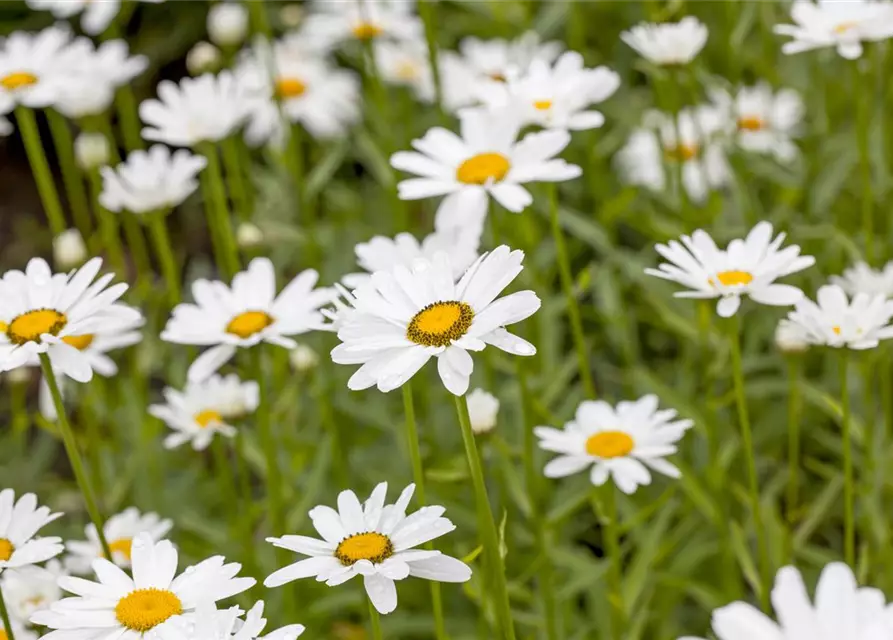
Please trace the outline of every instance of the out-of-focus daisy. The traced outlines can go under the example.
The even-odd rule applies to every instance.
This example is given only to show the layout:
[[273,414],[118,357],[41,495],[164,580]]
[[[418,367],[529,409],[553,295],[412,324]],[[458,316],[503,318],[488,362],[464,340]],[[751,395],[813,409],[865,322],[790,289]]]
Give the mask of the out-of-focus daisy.
[[378,71],[385,82],[395,85],[409,87],[419,100],[429,103],[435,98],[434,84],[428,57],[428,51],[424,42],[418,41],[395,42],[389,41],[377,41],[374,47],[374,53]]
[[254,578],[235,578],[241,567],[236,563],[225,564],[222,556],[211,557],[177,575],[178,552],[168,540],[154,542],[148,534],[142,533],[132,543],[132,578],[115,564],[104,558],[93,560],[93,566],[98,583],[74,577],[61,577],[58,586],[76,595],[56,602],[49,610],[39,611],[32,616],[31,622],[55,630],[44,636],[52,640],[71,640],[111,635],[122,640],[137,640],[147,634],[159,640],[177,640],[175,635],[168,636],[162,623],[175,616],[191,612],[201,603],[212,603],[239,594],[255,584]]
[[279,538],[266,538],[274,545],[309,557],[274,572],[263,582],[266,587],[276,587],[297,579],[311,577],[330,586],[340,585],[357,575],[362,575],[367,596],[380,613],[387,614],[396,609],[397,597],[395,582],[411,576],[443,582],[465,582],[471,578],[471,569],[461,561],[435,550],[415,549],[420,545],[453,531],[456,527],[443,516],[445,509],[440,506],[425,506],[407,517],[406,510],[416,485],[410,485],[403,491],[395,504],[385,504],[387,483],[379,483],[365,503],[361,504],[353,490],[342,491],[338,497],[338,511],[326,506],[317,506],[308,513],[322,540],[296,535],[286,535]]
[[[156,513],[141,514],[136,508],[130,507],[106,520],[103,526],[103,531],[112,555],[111,559],[117,566],[128,568],[132,566],[131,557],[133,540],[141,533],[147,533],[152,540],[157,542],[165,537],[174,524],[168,519],[163,519]],[[91,523],[85,527],[86,541],[74,540],[66,542],[66,548],[70,555],[65,560],[67,568],[74,573],[83,574],[88,572],[94,560],[103,556],[103,550],[95,526]]]
[[62,597],[62,592],[57,583],[59,577],[65,574],[61,564],[55,559],[49,561],[45,567],[34,565],[4,571],[0,580],[0,587],[11,617],[16,620],[26,623],[35,612],[47,608]]
[[47,506],[38,506],[36,496],[32,493],[23,494],[16,502],[14,490],[5,488],[0,494],[0,572],[7,568],[17,568],[45,561],[59,554],[64,550],[59,537],[33,537],[40,529],[63,515],[62,513],[52,513]]
[[[749,603],[737,601],[715,610],[712,616],[712,628],[717,640],[741,640],[745,638],[758,638],[762,640],[778,640],[800,638],[863,640],[882,640],[893,635],[893,621],[885,604],[885,597],[879,589],[859,587],[852,570],[843,563],[830,563],[823,569],[815,591],[815,600],[811,601],[800,572],[792,566],[782,567],[777,573],[771,599],[778,623]],[[678,640],[703,640],[687,636]]]
[[193,614],[189,616],[175,616],[165,623],[163,633],[172,640],[293,640],[301,635],[305,629],[303,625],[295,624],[285,626],[260,636],[268,621],[263,617],[264,601],[259,601],[246,613],[244,621],[240,617],[243,612],[238,606],[223,610],[217,610],[211,603],[200,603]]
[[165,212],[180,204],[199,187],[196,177],[207,165],[206,157],[194,155],[183,148],[172,153],[166,146],[158,144],[151,147],[148,151],[138,150],[131,152],[123,163],[114,168],[104,166],[100,170],[104,185],[99,200],[103,207],[114,212],[128,211],[137,214]]
[[741,148],[749,151],[774,155],[780,162],[789,162],[797,156],[797,146],[791,141],[798,133],[804,111],[803,102],[798,93],[791,89],[783,89],[776,92],[766,83],[762,82],[750,87],[741,87],[734,96],[723,90],[715,90],[711,92],[711,98],[727,118],[729,128]]
[[348,41],[368,41],[378,39],[407,40],[411,41],[421,39],[423,34],[422,22],[413,12],[414,3],[403,0],[344,0],[340,2],[331,2],[327,0],[314,0],[310,11],[302,23],[300,32],[302,37],[311,47],[319,49],[328,49]]
[[604,66],[591,69],[585,68],[582,56],[576,52],[566,52],[560,56],[553,66],[545,60],[535,59],[524,73],[510,72],[505,82],[494,82],[480,85],[480,98],[488,108],[513,108],[519,112],[523,124],[534,124],[547,128],[582,130],[600,127],[604,121],[604,117],[600,112],[588,109],[591,105],[604,101],[616,91],[620,83],[618,74]]
[[500,404],[499,400],[493,395],[479,388],[474,390],[467,395],[467,402],[471,426],[473,431],[477,434],[483,434],[492,431],[495,427]]
[[514,355],[531,356],[537,351],[532,344],[506,331],[505,326],[524,320],[539,309],[541,302],[533,291],[520,291],[501,298],[496,298],[522,271],[523,253],[503,245],[479,258],[456,284],[449,258],[444,252],[437,253],[432,260],[417,258],[411,269],[399,264],[393,270],[375,272],[370,282],[353,291],[353,312],[344,315],[338,334],[342,343],[332,351],[333,361],[339,364],[363,364],[348,381],[349,388],[355,390],[377,386],[380,391],[387,392],[402,386],[432,357],[436,357],[441,380],[451,393],[462,396],[467,390],[474,363],[468,351],[481,351],[489,344]]
[[730,317],[736,313],[740,305],[740,297],[747,296],[761,304],[780,306],[792,305],[803,299],[803,292],[794,286],[774,283],[777,279],[803,270],[813,265],[816,260],[811,256],[801,256],[799,245],[790,245],[781,250],[786,234],[780,233],[773,238],[773,225],[764,221],[756,225],[745,238],[732,240],[725,250],[719,249],[711,237],[702,230],[696,230],[691,236],[683,235],[680,242],[674,240],[665,245],[659,244],[654,248],[669,262],[660,264],[658,269],[647,269],[645,273],[682,284],[690,290],[675,293],[676,297],[712,299],[718,297],[717,312],[721,317]]
[[810,343],[809,335],[803,327],[786,319],[782,319],[777,326],[774,336],[774,341],[777,348],[784,353],[801,353],[809,349]]
[[564,46],[558,41],[542,42],[540,37],[536,32],[528,31],[514,40],[494,39],[484,40],[474,37],[466,37],[459,43],[459,50],[463,61],[476,75],[478,80],[504,82],[511,72],[525,72],[535,60],[550,64],[557,58]]
[[323,327],[324,318],[318,309],[332,302],[336,295],[331,288],[314,288],[319,274],[313,269],[302,271],[277,296],[275,272],[272,262],[266,258],[254,258],[245,271],[235,274],[230,288],[220,281],[196,280],[192,288],[195,304],[183,303],[175,308],[161,336],[164,341],[180,344],[211,346],[190,366],[188,377],[192,381],[205,379],[230,360],[239,347],[248,348],[264,342],[292,349],[296,344],[290,337]]
[[674,174],[673,165],[681,164],[682,187],[691,199],[698,202],[703,201],[711,189],[721,188],[730,182],[731,174],[723,146],[717,135],[723,127],[723,120],[718,110],[711,107],[699,107],[694,109],[684,109],[678,113],[678,131],[672,115],[654,111],[647,114],[642,128],[635,130],[617,156],[618,168],[627,182],[661,192],[666,190]]
[[818,290],[816,304],[807,298],[803,298],[798,301],[794,310],[789,313],[788,320],[799,327],[805,332],[810,343],[838,348],[843,347],[860,350],[874,348],[883,340],[893,337],[893,327],[890,323],[893,318],[893,302],[881,294],[857,293],[850,301],[842,288],[837,285],[825,285]]
[[24,365],[32,364],[38,354],[47,352],[54,370],[80,382],[87,382],[92,378],[94,366],[98,360],[89,352],[81,348],[81,342],[92,336],[115,330],[123,324],[138,322],[141,318],[139,311],[114,302],[126,291],[128,284],[122,283],[106,287],[115,275],[107,274],[94,281],[99,272],[102,261],[98,258],[92,259],[79,269],[67,274],[53,274],[44,260],[37,258],[30,260],[24,272],[14,270],[6,272],[0,280],[0,370],[6,371]]
[[848,294],[853,295],[860,293],[865,293],[872,296],[881,295],[888,298],[893,297],[893,261],[886,264],[882,269],[874,269],[864,262],[858,262],[852,267],[845,269],[842,276],[830,276],[831,283],[838,285]]
[[681,477],[679,470],[664,458],[677,452],[676,444],[693,424],[692,420],[676,420],[677,412],[671,409],[658,410],[658,397],[648,394],[635,402],[620,402],[615,408],[603,401],[585,401],[578,407],[574,420],[567,423],[563,430],[544,426],[536,427],[535,433],[540,439],[540,448],[561,454],[546,465],[544,472],[547,477],[557,478],[577,473],[591,467],[590,478],[593,485],[603,485],[610,477],[619,489],[628,494],[634,493],[638,486],[651,484],[650,470],[675,478]]
[[140,103],[139,112],[142,121],[148,126],[142,129],[141,135],[147,140],[161,142],[174,146],[193,146],[203,142],[217,142],[234,133],[246,120],[251,108],[251,102],[245,89],[230,71],[224,71],[217,75],[205,74],[196,78],[182,78],[178,84],[164,79],[157,87],[158,99],[150,99]]
[[193,46],[186,55],[186,67],[190,75],[197,76],[207,73],[214,73],[220,70],[223,60],[222,53],[217,47],[210,43],[205,41],[200,41]]
[[[533,202],[532,196],[522,185],[531,182],[560,182],[578,177],[581,173],[580,168],[556,157],[570,142],[569,132],[561,130],[551,130],[529,133],[519,141],[520,122],[515,112],[474,109],[462,113],[460,135],[440,127],[431,128],[422,138],[411,141],[415,151],[394,153],[390,163],[397,169],[419,176],[398,183],[399,197],[405,201],[447,195],[438,210],[437,229],[468,225],[468,218],[463,212],[478,216],[486,207],[488,194],[509,211],[519,213]],[[451,214],[452,220],[443,219]]]
[[121,0],[102,0],[98,2],[94,0],[27,0],[27,4],[31,9],[50,11],[55,18],[66,19],[81,14],[81,28],[88,34],[94,36],[104,32],[117,15],[121,4]]
[[169,387],[164,389],[166,404],[149,406],[149,413],[167,424],[174,432],[164,440],[165,448],[175,448],[186,442],[191,442],[193,449],[198,451],[207,448],[216,433],[232,438],[237,431],[229,422],[253,412],[259,404],[259,390],[257,382],[251,381],[242,382],[234,373],[224,377],[215,375],[205,380],[189,382],[185,390],[181,392]]
[[86,172],[89,172],[108,163],[110,155],[110,147],[108,139],[101,133],[81,132],[76,137],[74,143],[74,151],[75,157],[78,167]]
[[249,17],[247,9],[239,2],[222,2],[211,6],[208,12],[206,24],[209,38],[213,43],[222,47],[235,47],[242,43],[247,35],[249,24]]
[[59,94],[61,89],[69,80],[65,72],[67,68],[66,56],[71,37],[70,31],[66,28],[54,26],[37,33],[15,32],[8,36],[0,45],[0,113],[7,113],[13,110],[15,106],[22,105],[33,108],[43,108],[52,104]]
[[791,7],[791,18],[795,24],[775,25],[774,33],[790,36],[794,39],[781,46],[784,54],[795,54],[820,48],[835,47],[839,55],[848,59],[856,59],[862,55],[862,43],[886,39],[893,35],[893,7],[890,3],[871,0],[819,0],[815,3],[810,0],[795,0]]
[[708,38],[708,28],[696,18],[688,16],[678,22],[662,23],[642,23],[621,34],[621,40],[650,62],[660,65],[683,65],[691,62],[703,48]]

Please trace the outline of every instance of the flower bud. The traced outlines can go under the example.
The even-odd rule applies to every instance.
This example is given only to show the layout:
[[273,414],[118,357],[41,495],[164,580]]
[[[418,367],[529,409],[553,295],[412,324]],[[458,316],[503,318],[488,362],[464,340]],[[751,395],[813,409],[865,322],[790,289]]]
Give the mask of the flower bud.
[[264,239],[263,232],[255,224],[248,222],[243,222],[237,227],[236,236],[238,246],[243,249],[247,249],[256,247],[263,243]]
[[196,76],[202,75],[203,73],[216,71],[220,66],[222,61],[222,57],[219,49],[209,42],[201,41],[192,47],[188,53],[186,59],[186,63],[187,69],[191,75]]
[[221,47],[232,47],[237,46],[243,42],[246,36],[248,28],[248,17],[246,9],[240,4],[233,2],[222,2],[211,7],[207,19],[207,30],[211,41]]
[[54,260],[57,267],[63,270],[67,270],[80,265],[87,259],[87,250],[83,239],[80,233],[77,229],[72,228],[64,231],[55,237],[53,241],[53,246]]
[[782,352],[791,354],[804,352],[809,349],[810,343],[808,337],[802,327],[792,322],[783,319],[779,323],[776,330],[774,338],[776,346]]
[[296,4],[289,4],[282,7],[279,12],[279,18],[285,28],[294,28],[300,25],[304,16],[304,11],[300,5]]
[[493,430],[496,425],[497,416],[500,404],[498,399],[493,395],[483,390],[478,388],[467,395],[467,402],[472,431],[477,434],[484,434]]
[[80,168],[87,171],[106,165],[109,161],[109,145],[105,136],[99,133],[81,132],[74,141],[74,150],[77,163]]
[[307,345],[299,343],[295,348],[291,350],[289,358],[292,366],[297,372],[305,372],[310,370],[317,366],[319,359],[318,355],[312,348]]
[[21,366],[10,370],[3,374],[7,382],[11,384],[24,384],[29,382],[31,378],[31,368],[25,366]]

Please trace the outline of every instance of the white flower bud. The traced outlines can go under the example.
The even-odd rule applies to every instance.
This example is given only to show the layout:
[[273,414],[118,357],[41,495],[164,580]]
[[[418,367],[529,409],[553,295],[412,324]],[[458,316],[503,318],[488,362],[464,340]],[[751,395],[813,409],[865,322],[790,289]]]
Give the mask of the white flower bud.
[[29,382],[31,378],[31,368],[25,366],[21,366],[14,369],[10,370],[4,374],[6,381],[12,384],[24,384]]
[[294,28],[300,25],[304,16],[304,11],[300,5],[296,4],[288,4],[280,9],[279,16],[283,25],[288,28]]
[[207,19],[207,30],[211,41],[221,47],[232,47],[241,44],[245,39],[248,28],[248,17],[247,10],[240,4],[233,2],[222,2],[211,7]]
[[784,319],[779,322],[776,330],[774,339],[776,345],[779,350],[785,353],[802,353],[809,349],[810,343],[809,339],[803,328],[799,325]]
[[198,76],[204,73],[216,71],[220,66],[222,61],[222,57],[218,48],[209,42],[201,41],[192,47],[188,53],[186,59],[186,63],[187,69],[191,75]]
[[319,361],[319,357],[315,351],[310,347],[304,344],[299,343],[290,353],[290,362],[294,369],[299,372],[306,372],[316,367]]
[[477,434],[484,434],[492,431],[495,427],[500,404],[498,399],[493,395],[483,390],[478,388],[469,393],[466,397],[472,430]]
[[108,141],[104,135],[99,133],[81,132],[74,141],[74,150],[77,163],[80,168],[86,171],[108,164],[109,160],[109,146]]
[[54,238],[53,245],[54,260],[57,267],[63,270],[67,270],[80,265],[87,259],[87,250],[83,238],[78,230],[72,228],[64,231]]
[[243,222],[239,224],[236,233],[236,237],[238,246],[244,249],[256,247],[263,243],[264,239],[263,232],[255,224],[248,222]]

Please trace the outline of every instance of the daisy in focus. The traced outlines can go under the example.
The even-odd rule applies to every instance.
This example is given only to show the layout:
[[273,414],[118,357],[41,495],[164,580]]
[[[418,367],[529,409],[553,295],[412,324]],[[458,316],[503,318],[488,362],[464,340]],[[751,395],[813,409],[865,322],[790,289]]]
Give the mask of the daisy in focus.
[[[136,508],[130,507],[106,520],[103,527],[104,536],[108,542],[112,556],[111,560],[119,567],[131,568],[132,542],[141,533],[147,534],[155,543],[167,535],[173,524],[171,520],[162,518],[156,513],[141,514]],[[86,540],[74,540],[66,542],[65,546],[70,555],[65,560],[66,566],[72,573],[85,574],[90,570],[93,560],[103,557],[102,547],[95,526],[91,523],[85,527]]]
[[[815,598],[812,602],[800,572],[795,567],[787,566],[779,570],[770,596],[778,623],[749,603],[735,602],[715,610],[712,616],[712,628],[717,640],[740,640],[744,638],[758,638],[762,640],[783,640],[787,638],[808,638],[862,640],[882,640],[893,635],[893,621],[885,604],[885,598],[880,590],[867,587],[859,587],[852,570],[844,564],[835,562],[825,565],[815,590]],[[688,636],[678,640],[703,640]]]
[[0,588],[12,619],[25,625],[34,613],[47,608],[62,597],[62,592],[57,583],[58,579],[65,574],[61,564],[54,559],[47,562],[46,567],[31,565],[18,568],[5,570],[0,576]]
[[838,348],[844,347],[857,350],[876,348],[880,341],[893,337],[893,327],[890,323],[893,318],[893,302],[881,294],[872,295],[862,292],[858,293],[850,300],[839,285],[825,285],[818,290],[816,302],[804,298],[798,301],[794,310],[789,313],[787,320],[797,326],[805,333],[810,343]]
[[166,540],[154,542],[148,534],[142,533],[132,543],[132,577],[107,559],[98,558],[92,562],[98,582],[67,576],[59,579],[59,587],[77,596],[65,598],[53,604],[50,609],[36,612],[30,622],[55,630],[43,636],[49,640],[73,640],[88,637],[113,637],[123,640],[137,640],[145,635],[161,640],[178,640],[176,635],[167,633],[163,623],[173,617],[192,612],[201,603],[213,603],[236,595],[255,585],[254,578],[235,578],[241,566],[236,563],[225,564],[222,556],[211,557],[177,575],[178,553],[172,543]]
[[237,606],[218,611],[212,603],[200,603],[191,616],[175,616],[164,624],[163,634],[171,640],[293,640],[301,635],[305,629],[303,625],[295,624],[285,626],[260,636],[267,623],[267,619],[263,618],[264,602],[259,600],[245,615],[244,621],[241,617],[243,611]]
[[836,0],[795,0],[791,7],[791,17],[794,24],[776,25],[773,31],[777,34],[791,36],[792,40],[781,46],[784,54],[795,54],[820,48],[835,47],[840,56],[847,59],[856,59],[861,57],[863,49],[862,43],[886,39],[893,36],[893,7],[890,3],[871,0],[848,0],[844,2]]
[[26,4],[32,9],[50,11],[55,18],[66,19],[80,14],[81,26],[84,32],[92,36],[98,35],[104,32],[120,11],[121,0],[103,0],[99,2],[92,0],[27,0]]
[[33,108],[42,108],[52,105],[69,79],[66,74],[68,49],[71,38],[71,32],[65,27],[53,26],[36,33],[16,31],[0,42],[0,113],[6,114],[19,105]]
[[615,408],[603,401],[584,401],[577,409],[575,419],[567,423],[563,430],[544,426],[536,427],[535,432],[541,449],[561,454],[546,465],[544,472],[547,477],[558,478],[567,476],[589,469],[592,485],[601,486],[610,478],[619,489],[628,495],[634,493],[639,486],[651,484],[651,470],[673,478],[681,477],[679,470],[664,458],[677,452],[676,444],[693,425],[691,420],[676,420],[677,412],[671,409],[658,410],[658,397],[648,394],[635,402],[620,402]]
[[680,242],[674,240],[665,245],[659,244],[654,248],[669,262],[660,264],[658,269],[646,269],[647,274],[682,284],[690,290],[675,293],[676,297],[704,299],[718,298],[717,313],[722,317],[731,317],[739,310],[742,295],[759,303],[774,306],[792,306],[803,298],[803,292],[794,286],[774,283],[777,279],[803,270],[813,265],[816,260],[811,256],[801,256],[799,245],[790,245],[781,250],[786,234],[780,233],[773,238],[773,225],[764,221],[756,225],[745,238],[732,240],[725,250],[718,248],[712,238],[702,230],[696,230],[691,236],[683,235]]
[[236,429],[228,423],[255,411],[259,403],[259,388],[257,382],[251,381],[242,382],[234,373],[224,377],[215,375],[203,380],[190,382],[182,393],[168,386],[163,392],[167,404],[149,406],[149,413],[167,424],[174,432],[165,438],[164,446],[169,449],[175,448],[189,441],[195,451],[205,450],[216,434],[230,438],[236,435]]
[[419,41],[423,34],[423,27],[419,18],[412,13],[415,3],[402,0],[347,0],[340,2],[331,2],[327,0],[314,0],[310,7],[310,12],[304,20],[300,32],[302,37],[312,48],[327,50],[351,41],[369,41],[381,39],[404,41]]
[[455,395],[463,395],[467,391],[474,364],[469,351],[481,351],[489,344],[514,355],[531,356],[537,352],[532,344],[508,332],[504,327],[527,319],[540,308],[541,301],[533,291],[521,291],[496,299],[499,295],[522,271],[523,252],[503,245],[479,258],[456,283],[447,253],[437,253],[432,260],[417,259],[410,268],[398,264],[392,271],[379,271],[372,275],[371,281],[352,292],[352,311],[339,314],[338,338],[343,342],[332,350],[332,360],[338,364],[362,364],[348,381],[349,389],[360,390],[375,386],[382,392],[389,392],[403,385],[432,357],[436,358],[440,377],[446,388]]
[[708,36],[708,28],[695,17],[687,16],[678,22],[664,23],[643,23],[621,33],[621,40],[650,62],[663,66],[688,64],[698,55],[706,43]]
[[881,295],[887,298],[893,297],[893,261],[886,264],[882,269],[874,269],[864,262],[859,262],[845,270],[841,276],[831,276],[830,282],[839,286],[847,293],[853,295],[864,293],[872,296]]
[[446,508],[439,506],[426,506],[407,516],[406,510],[415,488],[412,484],[403,491],[395,504],[385,504],[387,483],[379,483],[363,505],[352,490],[342,491],[338,497],[338,510],[325,506],[317,506],[308,513],[322,540],[295,535],[266,539],[274,545],[309,557],[278,570],[266,578],[264,586],[277,587],[297,579],[311,577],[330,586],[343,584],[355,576],[362,575],[366,592],[376,610],[383,614],[391,613],[398,606],[395,582],[411,576],[443,582],[467,582],[472,576],[471,568],[459,560],[435,550],[423,550],[416,547],[455,530],[454,524],[443,516]]
[[311,269],[300,272],[277,296],[275,271],[272,262],[266,258],[254,258],[245,271],[235,274],[230,288],[222,282],[199,279],[192,284],[194,303],[183,303],[174,308],[172,315],[161,335],[162,340],[173,343],[206,346],[211,347],[197,358],[189,368],[188,377],[190,381],[199,381],[207,378],[232,358],[238,348],[248,348],[265,342],[291,349],[297,344],[289,337],[322,328],[324,320],[319,308],[332,302],[336,295],[331,288],[314,288],[319,274]]
[[33,537],[40,529],[62,516],[62,513],[52,513],[47,506],[38,506],[36,496],[32,493],[23,494],[16,502],[14,490],[5,488],[0,494],[0,574],[6,568],[18,568],[43,562],[58,555],[64,550],[59,537]]

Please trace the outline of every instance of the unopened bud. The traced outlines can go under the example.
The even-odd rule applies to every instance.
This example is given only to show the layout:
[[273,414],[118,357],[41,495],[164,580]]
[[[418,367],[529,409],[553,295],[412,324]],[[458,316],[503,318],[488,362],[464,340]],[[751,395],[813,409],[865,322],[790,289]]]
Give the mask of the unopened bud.
[[300,25],[304,16],[304,12],[301,6],[296,4],[288,4],[280,9],[279,15],[281,23],[287,28],[294,28]]
[[21,366],[14,369],[10,370],[4,374],[6,381],[12,384],[24,384],[29,382],[31,378],[31,369],[25,366]]
[[80,168],[86,171],[108,164],[109,160],[109,145],[105,136],[99,133],[81,132],[74,141],[74,150],[77,163]]
[[238,246],[243,249],[253,248],[258,246],[263,243],[264,239],[263,232],[255,224],[248,222],[243,222],[237,227],[236,236]]
[[809,349],[810,343],[807,334],[801,326],[783,318],[778,325],[774,337],[775,343],[778,349],[785,353],[801,353]]
[[492,431],[495,427],[500,404],[498,399],[493,395],[483,390],[478,388],[467,395],[467,402],[472,431],[477,434],[484,434]]
[[188,53],[186,59],[186,63],[187,69],[191,75],[198,76],[208,72],[215,72],[220,66],[222,61],[222,57],[218,48],[209,42],[201,41],[192,47]]
[[54,260],[57,267],[63,270],[67,270],[80,265],[86,260],[87,254],[87,250],[83,238],[78,230],[72,228],[64,231],[55,237],[53,241],[53,246]]
[[319,359],[318,355],[312,348],[307,345],[299,343],[296,347],[291,350],[289,358],[294,369],[299,372],[305,372],[310,370],[317,366]]
[[248,15],[246,9],[240,4],[232,2],[222,2],[211,7],[207,19],[207,30],[211,41],[221,47],[233,47],[242,43],[246,36],[248,28]]

